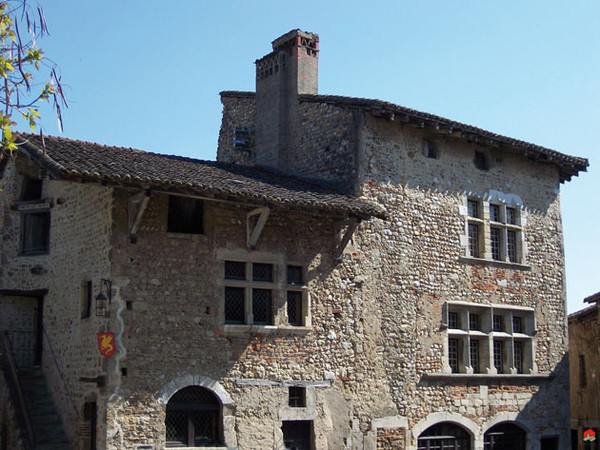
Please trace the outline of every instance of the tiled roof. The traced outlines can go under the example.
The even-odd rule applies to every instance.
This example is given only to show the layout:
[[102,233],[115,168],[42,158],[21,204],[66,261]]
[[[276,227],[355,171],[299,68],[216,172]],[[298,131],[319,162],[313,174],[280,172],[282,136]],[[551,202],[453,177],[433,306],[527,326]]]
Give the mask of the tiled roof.
[[[530,143],[493,133],[476,127],[412,109],[381,100],[329,95],[302,94],[298,97],[300,102],[326,103],[342,107],[362,109],[379,116],[446,134],[458,136],[483,145],[494,145],[506,151],[522,154],[528,158],[557,165],[559,169],[561,181],[568,181],[580,171],[586,171],[589,164],[587,159],[564,154],[554,150]],[[255,92],[223,91],[221,97],[254,98]]]
[[589,296],[584,299],[584,302],[588,303],[599,302],[600,304],[600,292],[598,292],[594,294]]
[[38,135],[21,133],[22,144],[19,150],[39,162],[52,176],[62,179],[75,179],[127,185],[147,185],[164,189],[188,191],[223,199],[230,199],[334,213],[339,215],[366,218],[373,216],[383,218],[384,214],[381,208],[358,198],[341,194],[332,189],[292,177],[271,172],[259,168],[152,153],[139,150],[49,136],[42,138]]
[[590,316],[599,314],[598,313],[598,305],[595,304],[575,312],[568,315],[568,321],[571,322],[578,320],[584,319]]

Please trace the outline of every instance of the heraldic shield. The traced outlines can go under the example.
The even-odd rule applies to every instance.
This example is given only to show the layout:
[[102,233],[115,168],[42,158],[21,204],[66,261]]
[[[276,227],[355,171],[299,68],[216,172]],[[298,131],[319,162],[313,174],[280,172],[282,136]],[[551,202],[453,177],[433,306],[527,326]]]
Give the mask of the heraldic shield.
[[114,333],[97,333],[99,351],[104,357],[109,358],[112,356],[115,350],[115,342]]

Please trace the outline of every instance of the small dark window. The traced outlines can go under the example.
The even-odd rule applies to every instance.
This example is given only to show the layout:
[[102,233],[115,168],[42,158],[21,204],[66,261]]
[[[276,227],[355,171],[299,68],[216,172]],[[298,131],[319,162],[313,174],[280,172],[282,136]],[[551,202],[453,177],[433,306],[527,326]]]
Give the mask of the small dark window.
[[516,225],[517,221],[517,213],[515,208],[507,207],[506,210],[506,222],[507,224]]
[[50,211],[43,211],[41,212],[23,212],[21,216],[21,246],[22,254],[27,255],[41,254],[48,253],[49,249]]
[[248,127],[234,127],[233,132],[234,136],[233,143],[233,148],[241,150],[247,150],[251,148],[253,144],[253,134],[252,130]]
[[306,407],[306,388],[297,386],[290,386],[288,391],[289,395],[289,407]]
[[504,322],[503,317],[498,315],[494,315],[493,318],[493,331],[501,332],[504,331]]
[[470,223],[468,225],[468,244],[469,252],[470,256],[476,258],[480,257],[479,233],[480,229],[479,225]]
[[579,384],[582,389],[587,387],[587,380],[586,371],[585,356],[583,355],[579,355]]
[[507,230],[507,249],[508,257],[510,262],[518,262],[517,253],[517,233],[511,230]]
[[302,294],[302,292],[298,291],[287,291],[287,307],[288,321],[290,325],[297,326],[302,326],[303,324]]
[[91,314],[92,300],[92,281],[86,281],[82,283],[81,290],[81,319],[89,318]]
[[301,266],[287,265],[287,283],[293,285],[303,285],[302,267]]
[[245,289],[236,287],[225,287],[225,323],[230,324],[243,324],[245,321]]
[[252,303],[253,323],[258,324],[269,325],[273,324],[272,297],[272,291],[267,289],[252,289]]
[[493,343],[493,355],[494,365],[497,369],[497,373],[504,373],[504,342],[495,340]]
[[245,262],[231,261],[225,261],[225,279],[242,280],[246,280],[245,267]]
[[254,263],[252,269],[253,278],[251,279],[254,281],[273,282],[273,265],[271,264],[258,263]]
[[483,152],[477,151],[475,151],[474,156],[474,164],[477,169],[484,170],[486,171],[490,169],[489,168],[488,162],[486,156]]
[[513,348],[514,366],[518,373],[524,373],[524,343],[521,341],[515,341]]
[[459,321],[459,316],[457,312],[449,312],[448,315],[448,327],[452,329],[458,329],[460,328]]
[[203,234],[203,200],[179,196],[169,196],[168,225],[167,232],[194,234]]
[[448,360],[452,373],[459,373],[459,356],[458,339],[448,339]]
[[424,154],[427,158],[436,159],[438,158],[438,150],[436,146],[435,146],[433,142],[426,140],[425,139],[423,148]]
[[480,326],[479,315],[477,314],[469,313],[469,329],[472,330],[480,330]]
[[469,344],[470,356],[470,362],[474,373],[480,373],[480,346],[478,340],[471,340]]
[[33,178],[25,177],[22,184],[21,201],[26,201],[41,200],[42,196],[42,186],[43,184],[41,179],[37,179]]
[[473,200],[469,199],[467,203],[468,203],[468,213],[469,217],[478,218],[480,218],[480,212],[479,203],[477,200]]
[[499,222],[501,221],[500,214],[500,205],[490,204],[490,220],[494,222]]
[[513,326],[513,333],[522,333],[523,331],[522,322],[522,318],[517,316],[516,316],[512,318]]
[[500,229],[491,227],[490,230],[490,244],[492,259],[497,260],[501,260],[501,237],[502,233]]

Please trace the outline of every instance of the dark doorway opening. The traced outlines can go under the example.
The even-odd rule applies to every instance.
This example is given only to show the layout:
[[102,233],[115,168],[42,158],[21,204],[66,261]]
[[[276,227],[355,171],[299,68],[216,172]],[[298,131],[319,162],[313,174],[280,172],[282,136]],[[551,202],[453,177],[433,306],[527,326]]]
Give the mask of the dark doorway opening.
[[559,450],[559,438],[557,437],[544,437],[546,438],[541,438],[540,443],[541,444],[540,449],[543,450]]
[[282,428],[284,445],[286,450],[314,450],[313,421],[282,421]]

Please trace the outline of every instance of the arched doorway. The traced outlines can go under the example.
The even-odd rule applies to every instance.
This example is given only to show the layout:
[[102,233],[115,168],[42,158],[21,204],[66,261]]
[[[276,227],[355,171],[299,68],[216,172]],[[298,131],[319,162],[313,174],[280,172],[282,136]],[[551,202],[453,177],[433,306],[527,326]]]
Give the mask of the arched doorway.
[[518,426],[509,422],[502,422],[489,429],[484,435],[484,450],[526,450],[526,432]]
[[217,396],[208,389],[198,386],[188,386],[175,393],[167,403],[165,423],[166,431],[166,447],[206,447],[218,445],[223,443],[223,432],[221,428],[221,404]]
[[471,438],[468,432],[458,425],[450,422],[443,422],[434,425],[428,428],[419,435],[418,442],[418,450],[471,450]]

